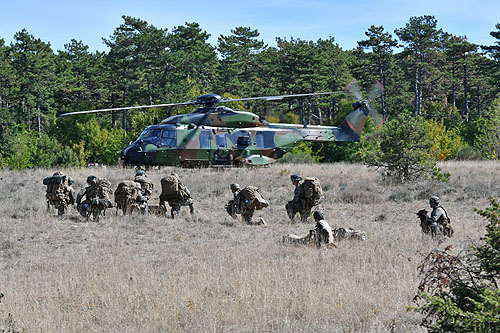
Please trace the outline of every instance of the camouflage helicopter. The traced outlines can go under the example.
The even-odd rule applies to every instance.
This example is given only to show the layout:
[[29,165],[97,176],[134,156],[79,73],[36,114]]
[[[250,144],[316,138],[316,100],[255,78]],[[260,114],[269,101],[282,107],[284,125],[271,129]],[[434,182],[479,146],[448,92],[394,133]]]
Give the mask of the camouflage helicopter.
[[262,117],[250,112],[233,110],[217,104],[230,102],[256,100],[272,101],[287,98],[335,94],[346,92],[326,92],[303,94],[226,99],[216,94],[208,94],[200,96],[194,101],[180,103],[162,104],[72,112],[60,116],[97,112],[191,105],[200,106],[193,113],[170,116],[157,124],[146,127],[138,138],[121,151],[120,156],[124,166],[153,165],[163,165],[189,167],[228,165],[240,166],[245,165],[267,165],[274,162],[302,142],[327,142],[342,141],[347,142],[358,141],[368,116],[379,118],[369,103],[372,97],[380,93],[384,89],[379,82],[371,91],[368,98],[363,98],[356,84],[351,82],[346,89],[358,100],[353,104],[353,109],[339,126],[300,125],[296,124],[270,123]]

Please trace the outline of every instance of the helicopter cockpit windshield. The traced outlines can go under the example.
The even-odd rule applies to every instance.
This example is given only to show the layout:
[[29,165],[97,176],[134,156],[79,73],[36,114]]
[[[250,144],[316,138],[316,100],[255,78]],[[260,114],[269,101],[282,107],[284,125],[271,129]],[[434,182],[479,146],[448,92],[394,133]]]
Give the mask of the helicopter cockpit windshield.
[[141,140],[145,142],[151,143],[158,146],[161,130],[159,129],[154,129],[146,128],[141,134],[137,140]]

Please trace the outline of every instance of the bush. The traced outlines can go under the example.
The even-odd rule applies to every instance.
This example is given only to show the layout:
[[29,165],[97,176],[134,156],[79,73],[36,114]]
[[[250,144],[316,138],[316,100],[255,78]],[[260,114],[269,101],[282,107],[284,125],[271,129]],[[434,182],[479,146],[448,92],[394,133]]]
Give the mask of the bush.
[[457,154],[457,160],[481,160],[482,156],[481,152],[469,145],[465,145],[460,148]]

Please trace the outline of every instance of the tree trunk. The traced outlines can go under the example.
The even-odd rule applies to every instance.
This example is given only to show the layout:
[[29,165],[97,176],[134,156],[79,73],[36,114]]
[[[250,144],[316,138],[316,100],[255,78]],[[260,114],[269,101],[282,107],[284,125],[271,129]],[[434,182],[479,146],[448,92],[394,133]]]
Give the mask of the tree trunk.
[[454,108],[456,105],[456,99],[455,76],[455,63],[452,63],[452,104]]
[[464,86],[464,106],[465,108],[464,113],[466,122],[468,122],[469,118],[469,114],[468,97],[467,75],[467,66],[465,62],[464,63],[463,67],[464,73],[464,78],[463,82]]
[[417,115],[419,114],[418,109],[418,68],[415,69],[414,83],[414,87],[415,103],[415,111]]
[[[386,114],[386,110],[384,94],[384,90],[382,88],[381,95],[381,99],[382,115],[385,120]],[[378,65],[379,69],[379,80],[384,87],[385,87],[382,64],[380,61]]]
[[419,75],[418,82],[419,80],[418,91],[418,115],[421,115],[422,113],[422,89],[423,73],[423,69],[421,66],[419,69]]

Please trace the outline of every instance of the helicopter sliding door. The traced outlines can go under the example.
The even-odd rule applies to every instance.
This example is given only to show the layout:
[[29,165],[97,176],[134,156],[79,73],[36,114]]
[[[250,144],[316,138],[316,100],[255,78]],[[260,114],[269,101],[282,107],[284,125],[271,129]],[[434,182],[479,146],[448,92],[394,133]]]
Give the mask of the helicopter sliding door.
[[160,164],[175,165],[177,162],[177,157],[176,153],[177,145],[177,137],[175,129],[163,129],[161,135],[159,142],[158,157],[157,157]]

